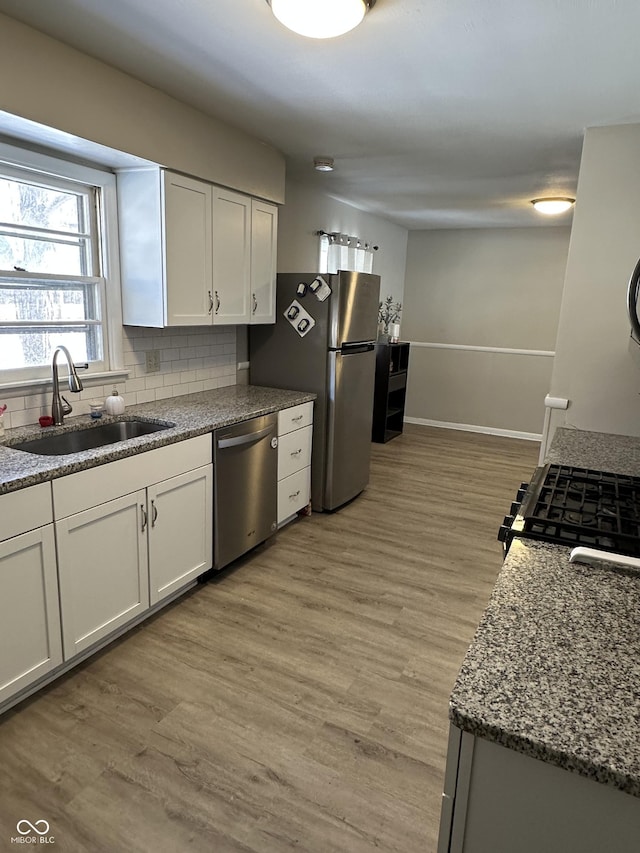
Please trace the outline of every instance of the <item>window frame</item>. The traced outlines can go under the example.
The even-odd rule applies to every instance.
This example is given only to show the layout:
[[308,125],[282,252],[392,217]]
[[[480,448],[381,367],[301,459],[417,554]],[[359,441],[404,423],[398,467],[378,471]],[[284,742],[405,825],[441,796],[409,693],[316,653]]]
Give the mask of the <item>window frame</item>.
[[[64,159],[60,157],[0,142],[0,171],[9,177],[24,178],[26,173],[32,173],[36,184],[39,177],[44,184],[50,178],[54,187],[58,181],[60,187],[78,185],[97,188],[94,208],[89,211],[97,229],[96,254],[92,252],[93,273],[101,272],[97,275],[75,277],[2,270],[0,274],[5,279],[36,279],[44,282],[63,279],[70,282],[75,279],[96,286],[101,304],[103,361],[91,363],[89,369],[81,374],[84,378],[105,378],[124,373],[122,338],[123,334],[120,280],[116,178],[114,173],[98,167]],[[51,384],[51,365],[28,368],[0,369],[0,389],[18,389]]]

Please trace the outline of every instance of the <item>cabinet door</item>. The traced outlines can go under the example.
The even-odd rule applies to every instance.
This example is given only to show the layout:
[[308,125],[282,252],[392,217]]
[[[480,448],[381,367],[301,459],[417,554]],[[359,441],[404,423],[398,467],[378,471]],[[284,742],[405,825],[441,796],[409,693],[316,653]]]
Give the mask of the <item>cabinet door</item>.
[[251,239],[250,227],[251,217],[251,199],[241,194],[214,187],[213,210],[213,258],[214,324],[245,324],[250,322],[250,305],[249,301],[250,285]]
[[49,672],[62,663],[62,652],[53,525],[51,524],[0,543],[0,704]]
[[63,630],[64,658],[68,660],[149,608],[149,594],[147,560],[147,526],[146,493],[141,490],[63,519],[56,522],[61,610]]
[[278,211],[277,206],[253,199],[252,203],[251,238],[251,324],[275,323],[276,261],[277,255],[277,223]]
[[165,246],[166,326],[212,325],[212,210],[211,206],[212,188],[209,184],[170,173],[164,172],[164,240]]
[[150,602],[154,604],[184,586],[190,581],[212,567],[213,516],[212,501],[213,489],[212,464],[156,484],[148,489],[149,527],[149,568]]

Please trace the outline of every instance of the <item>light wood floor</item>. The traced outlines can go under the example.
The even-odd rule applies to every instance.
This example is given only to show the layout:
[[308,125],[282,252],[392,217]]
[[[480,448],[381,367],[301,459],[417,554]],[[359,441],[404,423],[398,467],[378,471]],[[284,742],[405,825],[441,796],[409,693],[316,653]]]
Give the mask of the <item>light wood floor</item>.
[[374,445],[370,488],[340,512],[298,520],[248,558],[183,599],[4,718],[0,725],[0,851],[8,850],[18,820],[48,820],[57,851],[149,853],[250,851],[274,853],[296,849],[305,853],[428,853],[435,850],[446,747],[448,694],[502,563],[496,530],[521,480],[527,479],[537,462],[538,445],[529,442],[409,426],[403,436],[385,445]]

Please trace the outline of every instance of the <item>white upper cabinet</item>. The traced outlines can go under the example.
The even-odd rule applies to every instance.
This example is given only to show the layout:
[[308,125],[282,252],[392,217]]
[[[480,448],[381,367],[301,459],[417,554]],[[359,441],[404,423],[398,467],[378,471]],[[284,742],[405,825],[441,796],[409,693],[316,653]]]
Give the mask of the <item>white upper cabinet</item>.
[[166,326],[211,325],[212,307],[212,187],[208,184],[178,175],[165,172],[163,176],[164,206],[163,229],[166,290]]
[[274,322],[277,230],[277,207],[242,194],[164,170],[152,169],[122,171],[118,176],[118,199],[121,234],[121,257],[123,292],[123,320],[125,324],[160,327],[169,326],[220,325]]
[[249,324],[250,313],[249,292],[251,277],[251,199],[247,196],[220,188],[214,188],[213,201],[213,273],[214,305],[213,320],[214,324]]
[[251,209],[252,213],[251,220],[251,313],[250,320],[251,324],[275,323],[275,298],[278,210],[276,206],[253,198]]

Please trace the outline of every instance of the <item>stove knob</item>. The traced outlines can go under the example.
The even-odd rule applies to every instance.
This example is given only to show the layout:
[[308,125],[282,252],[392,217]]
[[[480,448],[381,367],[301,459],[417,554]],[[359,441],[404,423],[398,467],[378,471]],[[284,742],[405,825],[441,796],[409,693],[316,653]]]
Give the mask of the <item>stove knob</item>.
[[523,499],[529,484],[523,483],[518,490],[516,496],[516,500],[521,501]]
[[511,505],[510,510],[510,514],[515,517],[517,515],[521,505],[519,501],[514,501]]
[[508,515],[504,517],[502,525],[511,528],[513,524],[515,519],[515,515]]
[[497,537],[498,541],[505,543],[507,539],[510,530],[510,526],[501,525],[498,531]]

